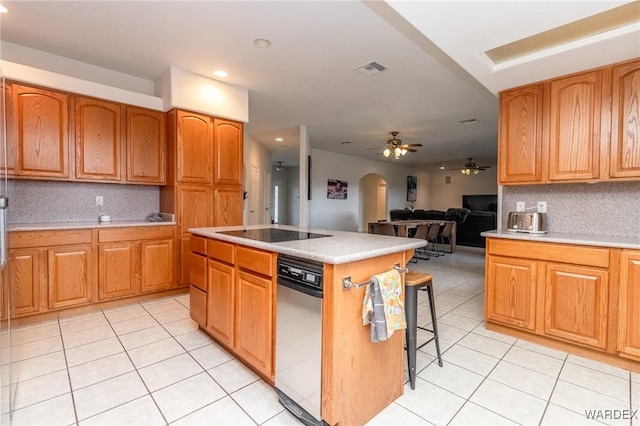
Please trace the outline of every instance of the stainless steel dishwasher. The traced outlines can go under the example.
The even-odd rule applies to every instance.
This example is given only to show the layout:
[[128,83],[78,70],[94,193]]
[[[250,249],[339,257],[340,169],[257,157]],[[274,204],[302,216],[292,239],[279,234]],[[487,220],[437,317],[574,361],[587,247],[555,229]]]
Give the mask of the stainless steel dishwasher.
[[275,389],[282,405],[306,425],[325,425],[321,418],[321,376],[322,330],[323,263],[284,255],[279,255],[278,260],[278,274],[276,330],[276,358]]

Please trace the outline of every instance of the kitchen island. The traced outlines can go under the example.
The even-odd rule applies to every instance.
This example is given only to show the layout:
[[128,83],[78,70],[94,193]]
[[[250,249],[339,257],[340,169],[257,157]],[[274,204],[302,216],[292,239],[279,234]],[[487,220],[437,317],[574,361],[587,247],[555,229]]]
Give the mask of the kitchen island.
[[[277,277],[277,262],[279,254],[292,256],[301,260],[321,263],[324,277],[321,317],[321,418],[329,424],[364,424],[403,393],[403,333],[397,332],[384,342],[371,343],[369,326],[362,326],[362,309],[365,287],[343,289],[343,278],[350,277],[353,283],[366,283],[372,275],[388,271],[396,265],[406,266],[416,248],[426,245],[427,241],[350,232],[264,225],[260,226],[191,229],[191,312],[201,328],[272,385],[278,381],[275,370]],[[242,233],[264,228],[320,235],[322,237],[276,242],[244,237]]]
[[485,279],[486,287],[485,319],[487,329],[503,333],[578,355],[636,371],[640,371],[640,250],[640,239],[632,237],[559,233],[533,234],[502,231],[489,231],[481,234],[487,238]]

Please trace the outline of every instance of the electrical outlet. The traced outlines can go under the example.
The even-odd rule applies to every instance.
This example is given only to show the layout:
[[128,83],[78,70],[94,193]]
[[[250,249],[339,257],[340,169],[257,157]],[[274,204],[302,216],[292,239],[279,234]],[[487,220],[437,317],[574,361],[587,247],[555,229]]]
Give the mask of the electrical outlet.
[[547,211],[547,202],[545,201],[538,201],[537,206],[537,211],[541,213],[546,213]]
[[524,212],[525,210],[525,202],[521,201],[520,201],[516,203],[516,211],[519,212]]
[[103,196],[96,196],[96,206],[103,206],[104,204]]

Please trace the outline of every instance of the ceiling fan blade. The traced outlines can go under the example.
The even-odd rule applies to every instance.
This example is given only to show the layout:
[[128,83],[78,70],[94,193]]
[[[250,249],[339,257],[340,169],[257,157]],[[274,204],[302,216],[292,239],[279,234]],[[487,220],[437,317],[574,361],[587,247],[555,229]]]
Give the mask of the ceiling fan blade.
[[477,168],[480,170],[485,170],[491,168],[491,166],[481,166]]
[[374,148],[366,148],[364,149],[368,151],[375,150],[382,150],[385,148],[376,147]]
[[400,148],[413,147],[421,147],[424,145],[420,144],[404,144],[400,146],[402,147]]

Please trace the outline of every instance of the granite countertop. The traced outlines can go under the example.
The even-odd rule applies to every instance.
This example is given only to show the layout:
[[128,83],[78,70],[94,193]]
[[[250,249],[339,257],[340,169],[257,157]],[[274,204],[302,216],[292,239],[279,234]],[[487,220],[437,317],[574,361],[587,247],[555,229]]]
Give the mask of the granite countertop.
[[504,230],[494,230],[482,232],[481,236],[492,238],[498,238],[520,240],[542,242],[595,246],[615,248],[640,249],[640,238],[634,237],[612,236],[594,235],[565,233],[549,232],[545,234],[533,234],[517,232],[512,232]]
[[[190,228],[189,232],[197,235],[289,255],[331,264],[341,264],[419,248],[427,244],[426,240],[417,240],[410,238],[406,238],[354,232],[307,228],[302,228],[284,225],[253,225],[251,226],[217,227],[205,228]],[[224,234],[219,231],[228,231],[261,228],[273,228],[304,232],[309,232],[332,235],[330,237],[272,243]]]
[[99,228],[133,227],[146,226],[175,226],[177,222],[170,220],[156,222],[152,222],[144,220],[115,220],[108,222],[100,222],[96,221],[60,222],[38,223],[17,223],[8,225],[8,231],[35,231],[58,230],[88,229]]

